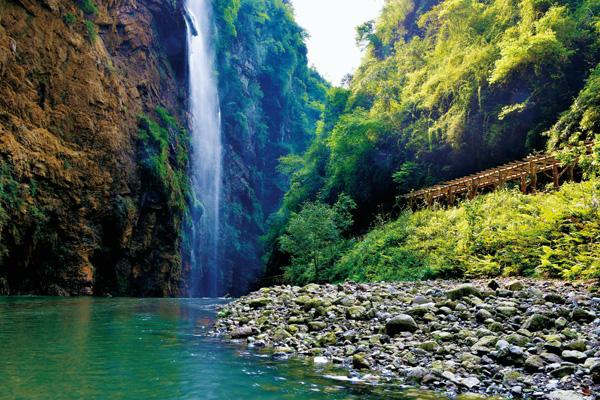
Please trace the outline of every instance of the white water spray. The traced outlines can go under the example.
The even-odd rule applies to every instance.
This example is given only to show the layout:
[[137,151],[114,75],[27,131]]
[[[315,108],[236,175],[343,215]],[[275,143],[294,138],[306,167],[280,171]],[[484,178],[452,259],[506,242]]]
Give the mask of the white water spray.
[[191,293],[195,296],[217,297],[218,293],[219,269],[220,205],[222,178],[222,148],[219,99],[214,66],[214,54],[211,44],[211,0],[186,0],[189,77],[189,107],[192,150],[190,162],[190,173],[192,188],[195,198],[202,203],[201,212],[192,212],[191,253]]

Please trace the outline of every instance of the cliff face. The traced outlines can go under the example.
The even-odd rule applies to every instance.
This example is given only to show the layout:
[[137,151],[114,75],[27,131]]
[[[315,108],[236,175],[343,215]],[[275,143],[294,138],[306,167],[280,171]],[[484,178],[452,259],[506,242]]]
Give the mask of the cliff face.
[[[181,281],[180,236],[183,210],[172,206],[143,177],[139,164],[140,142],[138,137],[140,114],[156,120],[155,108],[161,105],[182,121],[185,97],[185,24],[177,2],[156,0],[96,0],[97,11],[90,11],[76,2],[61,0],[0,0],[0,293],[170,295],[177,294]],[[170,125],[166,131],[171,138],[177,131]],[[170,154],[166,162],[172,164]]]

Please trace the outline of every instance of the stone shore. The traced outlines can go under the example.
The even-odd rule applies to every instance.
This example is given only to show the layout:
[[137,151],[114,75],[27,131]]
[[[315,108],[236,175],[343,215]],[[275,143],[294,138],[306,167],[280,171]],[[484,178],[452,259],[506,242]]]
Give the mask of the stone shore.
[[592,285],[555,281],[519,280],[474,281],[467,283],[444,281],[326,285],[313,284],[303,287],[282,286],[262,289],[225,305],[220,311],[213,333],[231,340],[246,342],[251,347],[268,349],[276,357],[300,356],[309,358],[316,364],[332,364],[348,368],[348,379],[371,383],[391,382],[440,391],[452,395],[459,393],[473,393],[518,398],[534,398],[560,400],[600,399],[600,296]]

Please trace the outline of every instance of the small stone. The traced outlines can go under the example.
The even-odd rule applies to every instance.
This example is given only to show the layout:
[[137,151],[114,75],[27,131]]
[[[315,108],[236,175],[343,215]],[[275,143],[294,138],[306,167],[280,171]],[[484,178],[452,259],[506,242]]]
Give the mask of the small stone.
[[563,365],[555,369],[550,372],[552,376],[559,378],[562,378],[566,376],[571,375],[575,372],[575,366],[571,365]]
[[524,284],[521,281],[517,280],[513,280],[507,284],[507,289],[513,291],[520,291],[524,288]]
[[469,296],[473,295],[478,297],[482,297],[481,291],[472,285],[466,284],[457,287],[446,292],[447,297],[452,300],[457,300]]
[[250,300],[248,304],[250,307],[255,309],[264,307],[268,304],[269,300],[268,298],[262,297],[260,298],[258,298]]
[[571,318],[573,321],[582,322],[592,322],[596,317],[595,313],[591,312],[579,307],[578,307],[573,310],[571,314]]
[[400,333],[405,332],[414,332],[419,328],[415,321],[412,317],[406,314],[400,314],[387,321],[385,328],[386,330],[386,334],[392,337]]
[[548,293],[543,296],[544,301],[553,303],[558,304],[563,304],[565,303],[565,299],[561,296],[557,294],[553,293]]
[[435,352],[439,347],[439,345],[434,341],[428,341],[421,343],[421,345],[419,347],[426,351],[431,352]]
[[322,321],[312,321],[307,323],[310,331],[320,331],[326,328],[328,324]]
[[234,339],[243,339],[252,336],[253,332],[251,327],[245,326],[239,328],[232,331],[231,334],[231,338]]
[[525,360],[525,369],[531,372],[534,372],[540,370],[544,367],[544,363],[543,359],[539,356],[535,355],[532,355]]
[[568,361],[571,361],[577,363],[582,363],[586,360],[587,356],[583,352],[575,350],[566,350],[562,352],[562,358]]
[[533,332],[536,331],[540,331],[548,328],[552,325],[552,321],[544,315],[540,314],[533,314],[523,323],[522,328]]
[[568,350],[573,350],[582,351],[580,352],[586,351],[587,347],[586,342],[583,340],[577,340],[566,343],[564,347]]
[[412,304],[417,305],[427,304],[431,302],[431,300],[424,296],[420,295],[416,296],[415,296],[412,301]]
[[493,315],[488,311],[484,309],[481,309],[477,311],[475,315],[477,321],[482,322],[487,321],[485,320],[489,319],[493,318]]
[[347,314],[348,318],[356,320],[360,320],[365,319],[367,311],[364,307],[360,306],[352,306],[347,309]]
[[496,309],[499,313],[505,316],[510,317],[517,315],[518,310],[514,307],[510,306],[498,306]]
[[468,378],[464,378],[461,380],[461,384],[469,389],[472,389],[480,385],[481,383],[479,379],[475,377],[466,377]]
[[563,329],[564,328],[567,326],[568,322],[565,317],[560,317],[554,321],[555,327],[559,329]]
[[329,363],[329,359],[325,357],[321,356],[318,356],[313,358],[313,362],[316,364],[327,364]]
[[583,400],[584,398],[582,395],[574,391],[564,390],[556,390],[551,392],[547,395],[547,399],[550,400]]
[[408,369],[406,376],[407,379],[412,381],[421,382],[426,375],[428,374],[428,370],[422,367],[412,367]]
[[359,369],[370,369],[370,364],[367,359],[366,359],[364,354],[355,354],[352,359],[352,363],[354,368]]
[[500,288],[500,284],[495,280],[491,280],[488,284],[488,286],[490,289],[495,291],[496,290],[499,288]]

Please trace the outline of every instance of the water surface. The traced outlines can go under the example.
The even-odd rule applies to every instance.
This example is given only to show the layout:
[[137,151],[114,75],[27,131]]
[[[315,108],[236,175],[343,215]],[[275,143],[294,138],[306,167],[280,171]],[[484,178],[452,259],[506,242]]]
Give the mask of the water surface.
[[344,375],[343,371],[320,370],[311,363],[300,360],[280,361],[266,354],[262,354],[206,336],[216,314],[216,300],[190,299],[116,299],[15,297],[0,299],[0,399],[318,399],[375,399],[379,398],[422,399],[440,398],[434,394],[403,392],[381,388],[376,389],[356,384],[341,382],[323,377],[328,374]]

